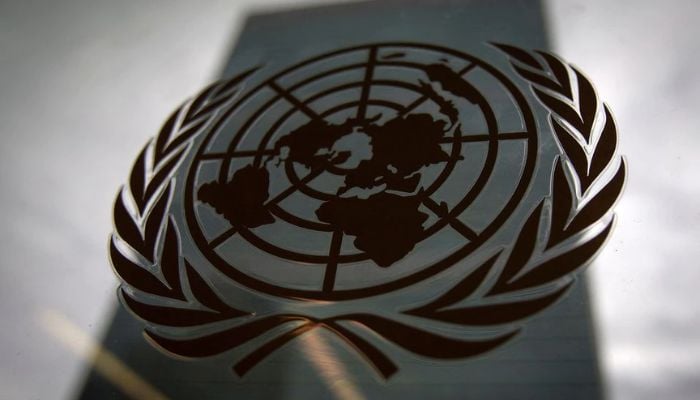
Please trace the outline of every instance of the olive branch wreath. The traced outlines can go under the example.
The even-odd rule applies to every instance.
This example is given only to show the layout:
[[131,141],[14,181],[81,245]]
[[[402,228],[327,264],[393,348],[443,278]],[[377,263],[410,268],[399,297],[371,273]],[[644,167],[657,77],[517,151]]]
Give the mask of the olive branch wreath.
[[[172,355],[195,358],[216,355],[240,346],[274,328],[293,322],[293,327],[257,348],[235,364],[232,370],[241,377],[262,360],[291,340],[320,326],[341,337],[386,379],[399,369],[390,359],[366,339],[340,323],[352,322],[415,354],[438,359],[458,359],[482,354],[512,339],[522,328],[513,324],[546,308],[564,295],[574,282],[571,273],[583,267],[597,252],[609,236],[614,220],[611,210],[622,191],[626,170],[624,158],[616,155],[617,139],[616,127],[607,105],[601,104],[589,80],[574,67],[549,53],[539,51],[531,52],[505,44],[492,44],[507,55],[514,71],[528,83],[534,94],[550,113],[549,120],[562,152],[554,161],[550,196],[541,200],[528,217],[508,254],[500,250],[439,297],[419,307],[401,311],[404,315],[462,326],[500,327],[500,333],[487,339],[458,339],[434,333],[371,313],[346,314],[322,319],[300,314],[281,314],[262,316],[233,307],[222,300],[180,252],[180,233],[168,211],[173,195],[173,173],[187,154],[195,137],[204,130],[220,108],[236,97],[245,81],[257,68],[249,70],[229,80],[214,84],[176,110],[169,118],[155,138],[147,143],[133,165],[127,186],[120,188],[113,210],[115,229],[110,241],[110,259],[116,273],[122,281],[119,291],[122,302],[131,312],[148,323],[143,334],[154,346]],[[197,337],[164,337],[152,327],[193,327],[227,320],[241,320],[237,325]],[[537,245],[540,231],[547,232],[544,246]],[[535,297],[522,295],[524,291],[540,293]]]

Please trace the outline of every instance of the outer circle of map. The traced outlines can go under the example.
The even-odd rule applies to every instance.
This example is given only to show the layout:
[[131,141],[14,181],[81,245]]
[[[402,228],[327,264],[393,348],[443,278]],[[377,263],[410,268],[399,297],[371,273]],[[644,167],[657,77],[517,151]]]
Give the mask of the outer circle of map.
[[[273,284],[253,277],[241,271],[218,255],[210,245],[200,228],[194,214],[194,187],[196,172],[196,164],[200,159],[210,140],[237,109],[241,102],[237,102],[225,109],[207,132],[207,136],[199,146],[192,165],[187,174],[185,194],[185,216],[193,240],[205,257],[217,269],[233,280],[252,289],[280,297],[335,301],[362,298],[388,293],[417,283],[447,269],[467,256],[480,246],[497,231],[517,207],[528,187],[533,174],[537,151],[537,134],[534,116],[524,96],[508,78],[496,68],[476,57],[460,51],[439,46],[425,44],[404,42],[387,42],[351,47],[330,52],[311,58],[287,68],[261,83],[246,93],[246,98],[290,72],[321,60],[344,53],[366,49],[386,47],[405,47],[436,51],[468,60],[484,70],[499,81],[513,97],[517,104],[524,122],[527,141],[525,163],[520,180],[515,190],[502,210],[478,236],[476,240],[470,241],[444,258],[415,272],[391,281],[367,287],[329,291],[297,289]],[[489,138],[489,145],[493,145],[499,139]]]

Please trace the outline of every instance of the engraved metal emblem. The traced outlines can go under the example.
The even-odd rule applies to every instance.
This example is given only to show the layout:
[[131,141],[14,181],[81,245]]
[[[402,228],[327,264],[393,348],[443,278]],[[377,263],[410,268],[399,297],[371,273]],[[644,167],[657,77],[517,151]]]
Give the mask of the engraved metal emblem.
[[[211,86],[176,110],[158,135],[144,147],[115,203],[110,259],[122,283],[119,295],[124,305],[146,323],[145,336],[159,349],[178,356],[204,357],[247,346],[247,354],[234,362],[234,372],[241,376],[294,338],[313,329],[326,329],[343,339],[386,379],[399,369],[381,347],[388,341],[412,353],[436,359],[457,359],[482,354],[511,340],[522,328],[523,320],[553,304],[568,291],[579,269],[589,262],[608,237],[615,219],[610,210],[621,193],[625,177],[625,161],[616,154],[617,136],[612,114],[577,68],[546,52],[532,52],[499,43],[487,46],[509,64],[506,70],[462,51],[417,43],[379,43],[338,50],[314,57],[266,77],[258,67]],[[253,339],[275,332],[262,345],[249,346]],[[538,193],[535,180],[540,175],[548,181]],[[434,329],[434,324],[447,324],[455,330]],[[541,151],[547,143],[554,143],[555,152]]]

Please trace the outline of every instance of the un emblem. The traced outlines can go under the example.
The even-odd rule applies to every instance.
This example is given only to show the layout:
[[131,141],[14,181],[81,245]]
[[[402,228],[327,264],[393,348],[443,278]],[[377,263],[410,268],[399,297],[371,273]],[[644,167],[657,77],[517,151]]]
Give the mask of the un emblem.
[[[124,305],[146,323],[145,335],[157,348],[178,356],[203,357],[246,346],[252,339],[276,329],[279,333],[264,344],[250,347],[248,354],[235,362],[234,371],[242,376],[281,346],[312,329],[326,328],[344,340],[386,379],[399,369],[370,334],[416,354],[437,359],[457,359],[482,354],[511,340],[522,327],[523,320],[553,304],[568,291],[578,271],[594,256],[609,235],[615,218],[610,210],[621,193],[625,177],[625,161],[616,154],[617,136],[613,117],[582,73],[556,56],[500,44],[489,45],[510,64],[507,72],[471,54],[439,46],[411,43],[379,43],[338,50],[300,62],[268,77],[256,67],[209,87],[175,111],[158,134],[137,157],[127,185],[121,189],[114,206],[115,231],[111,239],[111,261],[122,283],[119,294]],[[469,335],[452,335],[432,329],[431,323],[451,324]],[[532,183],[542,168],[549,182],[542,193],[536,193]],[[556,154],[547,160],[542,137],[557,145]],[[547,123],[538,124],[538,112]]]

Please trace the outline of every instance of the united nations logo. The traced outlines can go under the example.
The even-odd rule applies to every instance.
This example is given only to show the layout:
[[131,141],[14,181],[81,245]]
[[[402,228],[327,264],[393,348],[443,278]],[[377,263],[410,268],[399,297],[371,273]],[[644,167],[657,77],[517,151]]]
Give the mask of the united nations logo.
[[[437,359],[465,358],[486,352],[509,341],[522,328],[523,320],[553,304],[568,291],[578,271],[594,256],[609,235],[615,218],[610,210],[621,193],[625,177],[625,161],[616,154],[616,127],[607,106],[600,102],[590,82],[576,68],[553,55],[500,44],[488,46],[510,64],[508,71],[462,51],[417,43],[379,43],[338,50],[314,57],[266,77],[258,67],[209,87],[175,111],[158,134],[137,157],[127,185],[120,191],[114,206],[115,231],[111,239],[111,261],[122,282],[119,295],[124,305],[146,323],[145,336],[159,349],[178,356],[203,357],[249,346],[248,354],[235,361],[234,371],[242,376],[281,346],[310,330],[324,328],[341,337],[387,379],[399,368],[381,349],[382,340],[419,355]],[[262,345],[248,346],[251,340],[274,330],[277,334]],[[435,322],[456,327],[455,335],[432,329]],[[538,194],[536,178],[540,175],[548,182]],[[553,142],[553,156],[542,149]]]

